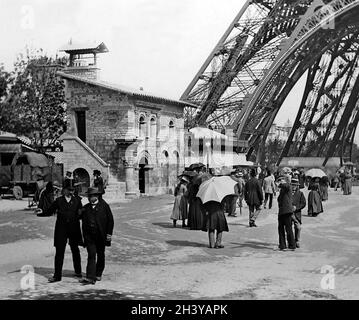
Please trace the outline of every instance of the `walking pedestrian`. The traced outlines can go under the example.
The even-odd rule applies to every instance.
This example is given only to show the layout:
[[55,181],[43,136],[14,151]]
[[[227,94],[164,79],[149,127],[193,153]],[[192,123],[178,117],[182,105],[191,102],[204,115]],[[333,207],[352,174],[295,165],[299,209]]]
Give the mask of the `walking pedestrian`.
[[101,281],[103,272],[105,268],[105,248],[111,246],[112,234],[113,234],[114,222],[113,216],[109,205],[104,200],[100,198],[102,191],[96,188],[89,188],[88,192],[87,192],[89,203],[84,206],[81,214],[82,224],[82,228],[84,239],[84,244],[87,250],[88,254],[86,273],[86,278],[79,281],[84,285],[93,284],[97,281]]
[[[225,248],[222,244],[222,236],[223,232],[228,232],[229,230],[226,218],[224,212],[224,205],[222,200],[222,203],[211,201],[204,204],[205,209],[207,214],[207,218],[203,227],[201,231],[207,231],[209,239],[209,248]],[[215,234],[216,231],[216,236]]]
[[336,172],[333,178],[333,183],[334,191],[338,191],[337,190],[340,185],[340,176],[339,172]]
[[256,171],[253,167],[250,171],[250,179],[246,183],[244,189],[244,198],[249,208],[249,227],[257,227],[255,222],[257,218],[261,211],[261,207],[263,200],[263,195],[262,188],[256,176],[257,175]]
[[[279,245],[279,249],[284,250],[288,248],[294,251],[296,247],[295,244],[295,240],[292,227],[292,217],[294,212],[293,207],[292,189],[290,183],[287,178],[283,176],[279,178],[279,183],[280,193],[278,197],[278,205],[279,209],[278,214],[278,223]],[[287,238],[288,245],[287,247],[286,239]]]
[[319,185],[320,190],[321,198],[322,201],[326,201],[328,200],[328,196],[329,180],[327,176],[323,176],[325,177],[320,178]]
[[343,193],[345,195],[350,195],[352,192],[352,176],[349,169],[346,169],[344,173]]
[[276,194],[276,188],[274,178],[269,169],[267,171],[267,176],[264,178],[263,183],[263,188],[265,195],[264,205],[264,209],[266,209],[266,206],[269,199],[269,209],[271,209],[272,208],[273,196],[277,195]]
[[185,177],[182,177],[180,181],[176,187],[174,192],[175,200],[174,205],[170,219],[174,220],[173,221],[173,226],[175,229],[177,221],[178,220],[182,220],[182,228],[186,227],[186,225],[185,220],[188,219],[188,211],[187,190],[187,185],[189,182],[188,178],[184,176]]
[[245,183],[244,176],[242,172],[238,172],[237,176],[238,180],[238,184],[237,182],[238,188],[238,194],[239,192],[238,201],[238,205],[240,209],[240,215],[242,215],[243,200],[244,196],[244,189]]
[[308,197],[308,216],[312,216],[315,217],[319,214],[323,212],[323,208],[322,204],[321,197],[320,193],[318,189],[318,184],[315,183],[310,186],[310,191]]
[[188,185],[188,200],[189,204],[188,221],[188,227],[192,230],[202,230],[203,225],[205,216],[205,211],[201,200],[197,196],[204,172],[205,166],[199,165],[194,170],[198,175],[192,179],[192,180]]
[[93,187],[98,189],[100,193],[99,198],[102,199],[102,196],[105,192],[104,181],[101,175],[101,171],[97,170],[94,170],[93,173],[94,179],[93,183]]
[[49,283],[61,281],[62,277],[62,271],[65,251],[68,241],[71,248],[75,277],[82,278],[81,259],[79,245],[83,245],[82,235],[80,225],[80,220],[79,211],[82,207],[81,200],[73,196],[72,192],[74,191],[70,181],[65,180],[63,186],[63,196],[57,198],[48,210],[48,214],[51,215],[57,213],[54,236],[54,245],[56,249],[55,260],[55,271],[53,277],[49,278]]
[[232,171],[230,176],[233,180],[237,182],[237,183],[234,188],[235,194],[231,195],[229,195],[226,197],[225,204],[226,211],[228,214],[228,216],[236,217],[237,202],[239,197],[240,191],[238,183],[239,181],[237,177],[236,176],[236,171]]
[[294,213],[292,217],[293,225],[294,223],[294,228],[296,248],[300,248],[300,239],[302,220],[301,214],[302,210],[306,207],[306,201],[305,197],[303,193],[300,189],[300,183],[298,179],[292,179],[291,184],[292,182],[293,196],[293,207]]

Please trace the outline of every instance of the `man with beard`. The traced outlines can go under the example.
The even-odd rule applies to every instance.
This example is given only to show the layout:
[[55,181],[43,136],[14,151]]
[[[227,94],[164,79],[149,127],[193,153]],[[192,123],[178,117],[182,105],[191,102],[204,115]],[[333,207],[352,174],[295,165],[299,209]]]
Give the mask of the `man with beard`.
[[88,255],[88,259],[86,271],[86,278],[79,281],[84,285],[94,284],[98,281],[101,281],[102,276],[105,266],[105,246],[111,246],[111,241],[114,225],[113,215],[109,206],[100,196],[102,195],[102,191],[96,188],[89,188],[88,193],[88,197],[89,203],[84,206],[81,216],[82,220],[82,227],[84,239],[84,243],[87,249]]
[[69,242],[72,254],[75,277],[82,278],[81,259],[79,245],[83,244],[79,218],[79,211],[82,207],[81,201],[78,197],[74,197],[72,193],[74,189],[73,188],[70,180],[65,180],[63,186],[63,196],[57,198],[48,210],[48,214],[51,215],[57,213],[57,217],[54,235],[54,245],[56,249],[55,260],[55,269],[54,276],[47,280],[51,283],[61,281],[62,277],[62,271],[65,251],[67,243]]

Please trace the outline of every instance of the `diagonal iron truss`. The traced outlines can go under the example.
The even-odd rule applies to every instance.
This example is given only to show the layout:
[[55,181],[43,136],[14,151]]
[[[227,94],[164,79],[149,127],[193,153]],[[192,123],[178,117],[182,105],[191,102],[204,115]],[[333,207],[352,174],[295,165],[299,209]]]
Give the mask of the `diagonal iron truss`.
[[[257,159],[261,159],[260,146],[264,143],[274,119],[290,91],[303,74],[307,73],[307,83],[298,115],[289,139],[281,157],[291,154],[304,155],[312,152],[307,146],[309,140],[319,156],[347,155],[350,151],[359,115],[353,91],[358,74],[357,51],[359,26],[357,21],[359,0],[334,0],[330,1],[310,0],[253,0],[247,2],[230,26],[184,93],[181,99],[197,105],[197,110],[190,108],[185,110],[185,120],[188,127],[205,124],[218,129],[234,129],[239,140],[249,141],[249,147],[242,150],[251,154],[256,153]],[[339,119],[344,116],[347,121],[345,126]]]

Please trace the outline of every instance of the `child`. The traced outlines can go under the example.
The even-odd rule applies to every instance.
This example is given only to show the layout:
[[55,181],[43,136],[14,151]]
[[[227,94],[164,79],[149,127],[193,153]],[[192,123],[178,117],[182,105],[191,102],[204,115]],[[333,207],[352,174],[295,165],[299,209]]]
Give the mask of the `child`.
[[293,219],[295,235],[296,248],[300,248],[300,244],[299,243],[300,239],[301,225],[302,224],[301,217],[301,210],[305,208],[306,204],[306,200],[304,195],[302,191],[300,191],[300,186],[299,179],[295,178],[293,178],[291,182],[292,183],[293,195],[293,211],[294,209]]

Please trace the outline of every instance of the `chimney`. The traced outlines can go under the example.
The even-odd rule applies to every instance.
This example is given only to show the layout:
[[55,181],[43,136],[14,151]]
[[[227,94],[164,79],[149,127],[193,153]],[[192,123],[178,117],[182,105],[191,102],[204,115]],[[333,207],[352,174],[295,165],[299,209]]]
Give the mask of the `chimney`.
[[69,56],[69,63],[67,67],[62,71],[65,73],[85,78],[91,80],[98,80],[99,72],[100,70],[97,65],[97,55],[101,53],[105,53],[109,51],[108,50],[104,43],[75,43],[71,38],[69,43],[60,49],[59,51],[66,52]]

